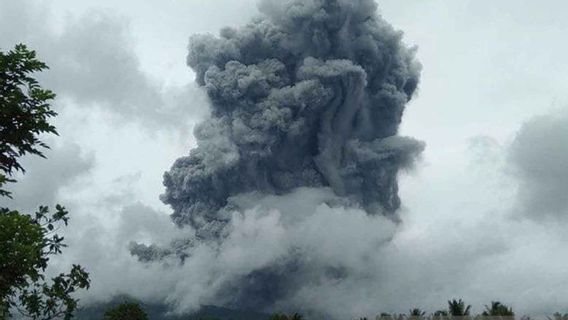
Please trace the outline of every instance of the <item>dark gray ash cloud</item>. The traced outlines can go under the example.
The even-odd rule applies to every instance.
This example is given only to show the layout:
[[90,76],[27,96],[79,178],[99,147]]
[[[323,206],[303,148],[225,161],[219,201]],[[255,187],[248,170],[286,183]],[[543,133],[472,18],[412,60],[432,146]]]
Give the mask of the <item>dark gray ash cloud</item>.
[[[378,15],[376,3],[371,0],[296,0],[284,2],[264,1],[260,3],[261,15],[243,28],[223,28],[219,36],[203,35],[191,37],[187,62],[196,73],[196,82],[206,91],[211,103],[211,117],[196,127],[195,134],[198,145],[188,156],[178,159],[164,178],[166,192],[161,198],[174,209],[173,219],[177,225],[191,228],[195,233],[194,241],[182,242],[183,268],[191,276],[178,284],[169,300],[180,302],[179,308],[190,308],[207,302],[243,308],[266,310],[296,305],[309,288],[319,292],[336,281],[349,285],[364,277],[374,277],[367,271],[376,267],[375,252],[391,238],[401,201],[398,195],[397,176],[402,169],[410,168],[425,146],[421,141],[397,135],[405,107],[417,89],[421,67],[414,57],[414,50],[401,43],[402,33],[395,30]],[[164,257],[181,247],[175,243],[172,249],[159,250],[156,246],[132,245],[131,250],[143,261]],[[333,249],[329,247],[336,239],[345,239],[344,244]]]
[[298,187],[331,187],[335,193],[360,205],[371,214],[394,215],[400,204],[396,177],[400,170],[409,166],[424,147],[424,143],[397,135],[406,103],[411,99],[419,81],[420,65],[414,60],[414,50],[406,47],[401,41],[401,35],[377,15],[374,1],[311,0],[307,1],[263,1],[260,6],[263,15],[243,28],[224,28],[219,36],[203,35],[192,37],[187,61],[197,74],[197,81],[207,92],[212,102],[212,119],[200,124],[195,131],[198,145],[187,157],[180,158],[165,176],[166,191],[162,200],[173,207],[176,224],[194,226],[202,234],[217,234],[230,218],[223,210],[231,196],[253,191],[270,194],[285,194]]

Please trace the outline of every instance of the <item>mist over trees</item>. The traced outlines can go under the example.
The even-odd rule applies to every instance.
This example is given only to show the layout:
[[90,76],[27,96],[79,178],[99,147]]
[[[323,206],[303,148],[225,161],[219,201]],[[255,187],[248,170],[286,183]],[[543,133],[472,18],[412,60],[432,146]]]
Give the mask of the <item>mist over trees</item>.
[[117,306],[106,311],[103,320],[148,320],[148,316],[139,304],[131,302],[126,302]]
[[[127,320],[144,320],[148,319],[157,320],[299,320],[320,319],[324,320],[333,319],[324,316],[299,312],[277,312],[271,315],[242,310],[235,310],[208,306],[193,314],[169,314],[167,305],[155,304],[146,304],[127,297],[117,297],[109,303],[87,307],[79,313],[79,318],[89,320],[99,319],[108,320],[122,319]],[[407,313],[382,313],[370,316],[360,316],[354,315],[349,319],[360,320],[516,320],[532,320],[530,316],[518,317],[511,307],[498,301],[492,301],[478,309],[483,311],[474,313],[470,304],[466,304],[462,299],[453,299],[448,301],[446,307],[432,312],[416,307],[409,309]],[[551,316],[547,316],[546,320],[568,320],[568,315],[557,312]]]

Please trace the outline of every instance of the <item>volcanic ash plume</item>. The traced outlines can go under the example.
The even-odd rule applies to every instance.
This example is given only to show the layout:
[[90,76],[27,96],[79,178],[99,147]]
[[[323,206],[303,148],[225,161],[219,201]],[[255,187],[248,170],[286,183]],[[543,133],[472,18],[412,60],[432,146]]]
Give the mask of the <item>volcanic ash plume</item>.
[[400,205],[397,189],[397,174],[400,169],[409,166],[423,148],[423,143],[396,135],[406,103],[411,99],[419,80],[420,66],[414,59],[413,51],[401,44],[401,33],[394,30],[376,14],[376,4],[371,0],[297,0],[263,2],[260,6],[263,16],[243,28],[222,30],[219,37],[202,35],[191,38],[187,62],[197,74],[197,81],[207,92],[211,100],[211,119],[200,124],[195,130],[198,146],[189,156],[179,159],[165,176],[166,192],[162,199],[174,209],[173,219],[180,225],[190,224],[202,235],[218,235],[230,218],[226,208],[229,197],[249,192],[282,195],[300,187],[330,187],[335,194],[363,207],[370,214],[393,215]]
[[[349,268],[329,267],[326,259],[312,260],[304,265],[300,262],[308,252],[318,251],[318,237],[309,223],[324,224],[325,218],[346,225],[353,223],[360,230],[373,221],[386,225],[394,219],[401,202],[398,196],[397,173],[411,164],[424,148],[423,142],[397,135],[406,103],[411,99],[419,81],[420,66],[414,59],[414,51],[401,43],[401,35],[378,16],[375,2],[371,0],[273,0],[260,3],[261,16],[243,28],[224,28],[218,37],[202,34],[191,38],[187,62],[197,75],[196,81],[207,93],[211,101],[211,117],[196,128],[197,147],[186,157],[180,158],[165,176],[166,191],[162,200],[174,209],[173,220],[180,226],[190,226],[195,230],[197,242],[206,243],[220,258],[231,243],[238,247],[239,237],[269,230],[278,238],[279,250],[273,250],[270,257],[239,269],[234,278],[219,284],[219,288],[238,287],[237,300],[256,307],[269,305],[293,294],[320,268],[331,278],[340,279],[349,276]],[[364,232],[371,248],[388,239],[388,234],[376,229],[378,239]],[[313,234],[311,238],[291,234],[300,229]],[[238,252],[245,256],[249,247],[243,245]],[[196,258],[195,247],[188,255],[190,261]],[[286,283],[296,283],[295,289],[282,285],[284,278]],[[261,250],[251,257],[262,260],[259,256],[267,253]],[[216,270],[228,278],[229,270]],[[341,247],[351,250],[347,241]],[[214,287],[211,281],[203,286]]]

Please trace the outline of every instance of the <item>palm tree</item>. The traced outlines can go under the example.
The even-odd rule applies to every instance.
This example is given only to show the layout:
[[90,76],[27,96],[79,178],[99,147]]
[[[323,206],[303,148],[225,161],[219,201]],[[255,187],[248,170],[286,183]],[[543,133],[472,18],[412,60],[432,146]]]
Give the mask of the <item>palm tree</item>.
[[512,309],[512,308],[506,306],[497,301],[492,301],[491,303],[491,307],[490,307],[486,305],[485,308],[486,310],[481,314],[484,316],[488,316],[509,317],[514,317],[514,313]]
[[409,310],[409,317],[407,318],[414,320],[425,320],[425,314],[427,313],[418,308],[414,308],[414,309]]
[[471,305],[467,305],[467,308],[464,302],[460,299],[458,300],[454,299],[448,301],[448,310],[450,315],[454,317],[466,317],[470,315]]

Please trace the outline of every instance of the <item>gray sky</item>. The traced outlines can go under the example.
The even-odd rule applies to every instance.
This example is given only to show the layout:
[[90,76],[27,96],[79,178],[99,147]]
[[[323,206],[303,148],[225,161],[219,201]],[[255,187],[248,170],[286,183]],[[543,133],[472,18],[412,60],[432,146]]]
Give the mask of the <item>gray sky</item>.
[[[405,33],[404,42],[418,46],[418,58],[424,67],[418,95],[408,106],[401,133],[425,141],[428,145],[421,164],[412,172],[402,175],[401,186],[404,225],[395,237],[382,270],[388,280],[373,285],[370,291],[381,297],[381,311],[405,311],[415,305],[433,311],[451,297],[462,297],[479,308],[497,298],[523,312],[568,311],[568,249],[565,233],[568,205],[564,191],[568,189],[568,121],[566,116],[568,64],[564,62],[568,46],[564,40],[568,26],[565,16],[568,4],[560,0],[528,1],[462,0],[458,1],[386,0],[378,3],[383,17]],[[49,160],[28,159],[29,172],[14,189],[16,200],[7,204],[29,210],[32,199],[45,204],[59,202],[67,205],[73,212],[68,260],[59,262],[61,267],[72,260],[90,267],[95,282],[88,299],[96,299],[121,290],[138,291],[142,297],[156,297],[167,292],[173,278],[151,288],[139,289],[140,280],[152,282],[151,271],[140,267],[125,253],[128,240],[165,241],[174,230],[166,217],[170,210],[157,199],[162,192],[162,175],[178,157],[187,154],[194,143],[191,127],[207,114],[207,99],[193,85],[193,73],[185,64],[187,41],[192,33],[217,32],[221,27],[242,25],[257,13],[255,0],[80,1],[0,0],[0,48],[4,51],[20,41],[30,45],[52,68],[42,76],[44,85],[58,92],[56,125],[62,136],[50,140]],[[372,311],[373,297],[358,296],[361,309]]]

